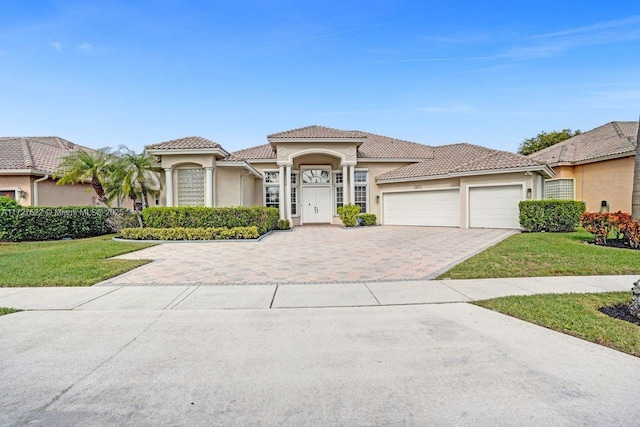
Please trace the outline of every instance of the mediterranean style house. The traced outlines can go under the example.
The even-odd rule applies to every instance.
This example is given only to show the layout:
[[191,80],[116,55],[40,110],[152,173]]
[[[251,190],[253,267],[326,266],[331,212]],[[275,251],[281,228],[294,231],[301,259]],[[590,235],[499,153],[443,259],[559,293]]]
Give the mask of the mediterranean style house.
[[638,122],[618,122],[609,123],[571,138],[560,143],[530,155],[529,158],[549,164],[557,174],[555,178],[545,182],[544,198],[565,199],[573,199],[586,202],[587,211],[616,211],[631,212],[635,154],[638,134]]
[[190,137],[149,145],[145,150],[158,158],[158,169],[164,177],[159,205],[168,206],[250,206],[261,205],[279,208],[281,219],[289,219],[294,226],[319,223],[340,224],[336,208],[350,202],[359,206],[362,212],[374,213],[382,225],[400,225],[447,226],[465,228],[519,228],[519,201],[527,199],[543,199],[544,180],[555,178],[555,174],[546,163],[519,155],[465,143],[440,146],[430,146],[360,131],[348,131],[319,126],[311,126],[268,135],[266,144],[230,153],[214,142],[200,137]]
[[80,183],[75,185],[57,186],[53,175],[62,157],[68,154],[73,150],[92,150],[86,147],[80,146],[58,137],[0,137],[0,196],[12,197],[24,206],[97,206],[97,200],[93,193],[89,184]]

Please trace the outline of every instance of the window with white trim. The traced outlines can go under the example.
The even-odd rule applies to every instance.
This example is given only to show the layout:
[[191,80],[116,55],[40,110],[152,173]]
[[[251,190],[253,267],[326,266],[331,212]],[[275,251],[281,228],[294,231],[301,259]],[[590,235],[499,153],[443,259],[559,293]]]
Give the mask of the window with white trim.
[[298,182],[298,172],[292,172],[291,175],[291,216],[298,216],[297,208]]
[[344,187],[343,172],[334,172],[334,206],[336,216],[337,214],[337,208],[343,206],[344,202]]
[[186,169],[178,169],[177,172],[178,177],[177,181],[178,187],[178,206],[204,206],[205,193],[204,182],[205,178],[204,169],[200,168],[188,168]]
[[369,212],[368,211],[368,170],[357,170],[357,168],[354,172],[354,204],[360,206],[361,213]]
[[263,171],[264,179],[264,205],[267,207],[272,207],[279,208],[279,171]]
[[574,179],[553,179],[551,180],[546,180],[544,183],[544,199],[569,200],[574,200]]

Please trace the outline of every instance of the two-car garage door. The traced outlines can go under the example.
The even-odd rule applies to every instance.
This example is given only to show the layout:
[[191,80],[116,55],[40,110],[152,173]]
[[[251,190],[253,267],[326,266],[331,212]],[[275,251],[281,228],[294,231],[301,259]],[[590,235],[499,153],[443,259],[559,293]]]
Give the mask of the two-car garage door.
[[[458,189],[398,192],[383,193],[383,223],[387,225],[449,226],[454,227],[460,227],[460,194]],[[469,228],[519,228],[519,210],[518,203],[523,197],[523,185],[499,185],[501,186],[470,187],[468,200]]]

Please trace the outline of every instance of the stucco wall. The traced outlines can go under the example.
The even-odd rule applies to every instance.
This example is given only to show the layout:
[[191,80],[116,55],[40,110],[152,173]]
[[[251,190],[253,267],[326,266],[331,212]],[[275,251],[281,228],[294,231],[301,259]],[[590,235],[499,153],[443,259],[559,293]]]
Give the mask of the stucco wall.
[[599,211],[602,201],[607,200],[611,212],[621,210],[625,212],[631,212],[631,203],[633,184],[634,156],[623,158],[591,163],[574,167],[574,174],[576,181],[576,199],[584,201],[588,211]]
[[24,206],[29,206],[32,202],[32,192],[30,186],[30,177],[25,175],[26,176],[0,175],[0,190],[16,191],[18,187],[22,189],[25,193],[25,197],[18,200],[19,203]]
[[90,184],[80,184],[57,186],[55,182],[51,180],[47,180],[37,184],[38,186],[38,202],[39,206],[93,206],[97,205],[96,197]]
[[[238,167],[216,167],[216,206],[222,207],[243,206],[252,206],[254,197],[253,192],[253,180],[252,176],[248,174],[246,169]],[[252,202],[244,204],[245,199]]]
[[161,155],[161,162],[162,168],[172,168],[180,166],[183,164],[195,164],[199,166],[206,167],[213,167],[215,164],[215,156],[211,154],[192,154],[188,155]]

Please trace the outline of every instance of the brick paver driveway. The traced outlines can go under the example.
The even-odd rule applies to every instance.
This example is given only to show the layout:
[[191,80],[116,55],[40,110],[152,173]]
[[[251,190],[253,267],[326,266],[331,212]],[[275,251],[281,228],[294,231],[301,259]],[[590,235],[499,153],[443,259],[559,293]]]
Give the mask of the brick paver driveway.
[[104,282],[100,285],[241,284],[383,281],[422,279],[513,234],[511,230],[441,228],[437,227],[399,227],[383,226],[349,230],[336,226],[299,226],[292,232],[276,232],[259,242],[168,243],[117,257],[125,259],[152,259],[154,262]]

